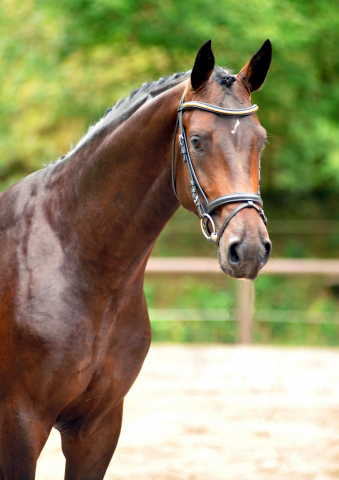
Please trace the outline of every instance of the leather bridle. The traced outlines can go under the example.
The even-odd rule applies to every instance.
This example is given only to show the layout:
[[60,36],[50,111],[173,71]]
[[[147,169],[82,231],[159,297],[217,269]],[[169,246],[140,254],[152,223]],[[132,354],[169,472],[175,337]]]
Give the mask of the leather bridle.
[[[172,184],[175,195],[178,200],[175,175],[175,151],[177,131],[179,126],[179,144],[184,163],[188,168],[192,198],[196,206],[201,223],[201,228],[204,235],[207,239],[219,244],[220,239],[225,229],[232,218],[241,210],[245,208],[255,208],[266,226],[267,220],[262,209],[263,202],[260,196],[260,163],[259,166],[259,184],[257,194],[253,193],[233,193],[219,197],[209,202],[199,182],[195,172],[189,151],[187,139],[184,126],[182,120],[183,114],[185,110],[198,109],[220,115],[237,117],[250,115],[257,111],[259,107],[256,105],[241,109],[228,109],[206,103],[193,101],[184,102],[185,91],[178,107],[178,114],[174,137],[172,153]],[[221,206],[241,202],[228,216],[223,223],[218,233],[216,231],[215,224],[211,216],[215,210]],[[199,196],[200,193],[202,201]],[[207,225],[210,224],[211,228]]]

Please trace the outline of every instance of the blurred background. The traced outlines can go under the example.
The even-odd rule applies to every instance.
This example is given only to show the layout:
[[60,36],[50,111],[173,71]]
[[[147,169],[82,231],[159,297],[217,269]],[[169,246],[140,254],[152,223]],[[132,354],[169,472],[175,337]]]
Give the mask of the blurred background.
[[[199,47],[210,37],[217,64],[232,69],[236,74],[269,37],[273,46],[273,63],[263,89],[253,95],[253,102],[260,105],[259,117],[269,136],[269,142],[262,156],[262,196],[269,221],[268,228],[273,244],[273,258],[303,258],[338,259],[339,253],[339,5],[332,0],[281,0],[250,0],[221,2],[217,0],[59,0],[55,2],[43,0],[2,0],[0,4],[0,116],[0,190],[66,153],[96,121],[102,117],[107,108],[142,84],[171,73],[191,69]],[[154,341],[237,343],[239,337],[236,321],[236,303],[238,282],[219,274],[184,275],[152,274],[146,276],[145,288],[152,319]],[[256,294],[253,333],[254,343],[301,345],[339,345],[339,274],[337,275],[262,275],[255,282]],[[152,255],[156,257],[216,257],[215,248],[205,241],[195,217],[180,209],[160,236]],[[185,319],[185,310],[192,313]]]

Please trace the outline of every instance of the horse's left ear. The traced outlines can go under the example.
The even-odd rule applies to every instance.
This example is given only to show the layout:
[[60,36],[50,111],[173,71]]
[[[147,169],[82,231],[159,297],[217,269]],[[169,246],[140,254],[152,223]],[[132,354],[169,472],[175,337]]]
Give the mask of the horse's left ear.
[[271,63],[272,55],[272,48],[270,40],[266,40],[265,42],[259,50],[237,75],[240,80],[244,85],[245,87],[250,93],[257,90],[261,87],[264,82]]
[[191,76],[191,80],[192,88],[196,91],[204,87],[212,74],[214,69],[215,62],[213,53],[211,47],[211,40],[208,40],[200,49],[197,55],[194,66],[192,70]]

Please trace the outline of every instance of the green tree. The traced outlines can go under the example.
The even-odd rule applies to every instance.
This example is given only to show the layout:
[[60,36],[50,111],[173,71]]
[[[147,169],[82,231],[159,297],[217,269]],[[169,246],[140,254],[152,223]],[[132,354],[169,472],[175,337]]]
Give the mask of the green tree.
[[197,50],[208,38],[212,38],[217,63],[238,71],[267,37],[272,40],[274,52],[272,68],[262,92],[255,94],[255,100],[260,106],[260,118],[272,138],[263,159],[263,190],[311,193],[316,190],[339,189],[339,149],[338,120],[339,94],[339,61],[337,53],[339,42],[339,7],[331,0],[311,0],[306,3],[300,0],[259,0],[229,1],[223,5],[218,0],[165,0],[60,0],[56,2],[37,0],[4,0],[0,6],[2,39],[0,48],[1,82],[1,151],[0,176],[5,184],[66,152],[86,129],[89,123],[97,120],[111,104],[141,83],[171,72],[190,68]]

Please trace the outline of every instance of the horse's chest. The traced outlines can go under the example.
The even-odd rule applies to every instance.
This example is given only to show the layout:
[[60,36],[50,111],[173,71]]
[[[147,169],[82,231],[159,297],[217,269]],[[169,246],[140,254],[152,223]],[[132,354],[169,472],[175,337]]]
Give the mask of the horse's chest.
[[128,317],[121,316],[116,318],[111,318],[110,328],[101,327],[92,340],[92,346],[87,341],[87,352],[82,344],[83,355],[78,357],[77,361],[69,371],[68,381],[64,385],[65,391],[73,384],[73,397],[63,409],[62,414],[67,424],[81,413],[82,416],[91,415],[102,415],[107,409],[121,402],[133,384],[141,368],[148,351],[150,342],[150,331],[149,322],[141,316],[139,323],[134,317],[134,326],[139,328],[132,329]]
[[9,291],[6,284],[15,286],[7,321],[9,332],[13,338],[14,363],[11,368],[16,368],[18,381],[21,377],[19,373],[24,372],[30,384],[34,385],[35,392],[40,399],[47,397],[58,397],[56,403],[73,399],[97,385],[102,393],[106,391],[113,395],[125,395],[139,372],[149,347],[151,334],[141,282],[113,292],[105,278],[90,279],[78,264],[77,256],[68,256],[59,237],[42,217],[41,212],[34,212],[29,224],[17,225],[15,239],[15,254],[12,260],[16,267],[3,273],[2,278],[7,278],[2,291]]

